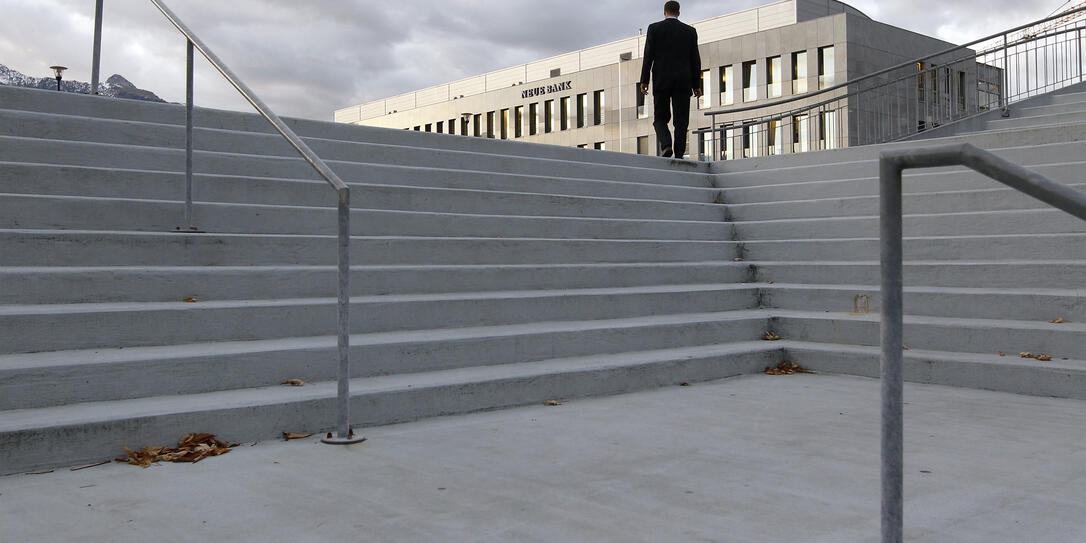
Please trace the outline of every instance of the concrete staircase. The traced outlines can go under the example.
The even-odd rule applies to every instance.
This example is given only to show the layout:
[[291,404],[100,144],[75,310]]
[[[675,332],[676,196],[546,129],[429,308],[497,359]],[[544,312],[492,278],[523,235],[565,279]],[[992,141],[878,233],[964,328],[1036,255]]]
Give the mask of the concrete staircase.
[[[353,188],[352,302],[353,422],[360,426],[734,376],[790,360],[819,371],[876,375],[878,365],[877,146],[707,165],[588,150],[295,120],[288,122]],[[211,432],[236,442],[273,438],[283,431],[325,431],[335,421],[335,198],[325,185],[256,115],[197,109],[194,222],[204,233],[182,232],[184,111],[181,107],[0,87],[0,474],[106,459],[127,447],[170,443],[187,432]],[[1085,224],[972,173],[943,168],[906,178],[907,379],[1075,398],[1086,398]],[[1047,124],[1052,111],[1086,111],[1086,95],[1066,94],[976,134],[955,135],[1070,184],[1079,182],[1086,120]],[[1050,354],[1050,362],[1018,358],[1020,350]],[[784,340],[762,341],[765,331],[774,329]],[[280,386],[286,379],[304,379],[305,387]]]

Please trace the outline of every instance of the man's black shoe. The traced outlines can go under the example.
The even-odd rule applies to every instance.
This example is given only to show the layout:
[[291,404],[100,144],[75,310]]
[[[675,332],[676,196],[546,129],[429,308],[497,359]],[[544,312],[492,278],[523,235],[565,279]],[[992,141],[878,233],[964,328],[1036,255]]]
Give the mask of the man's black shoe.
[[672,157],[673,153],[673,151],[671,147],[667,147],[662,150],[662,155],[660,156],[666,157],[664,158]]

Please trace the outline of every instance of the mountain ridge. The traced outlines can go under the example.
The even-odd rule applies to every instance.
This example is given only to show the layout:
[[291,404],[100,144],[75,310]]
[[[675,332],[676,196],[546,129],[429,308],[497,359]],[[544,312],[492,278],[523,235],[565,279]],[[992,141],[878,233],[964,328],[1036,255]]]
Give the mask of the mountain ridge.
[[[138,87],[119,74],[114,74],[99,85],[99,95],[111,97],[164,103],[165,101],[152,92]],[[0,64],[0,85],[56,90],[56,79],[45,77],[41,78],[29,76]],[[90,83],[73,80],[62,80],[61,87],[62,91],[84,94],[91,94]]]

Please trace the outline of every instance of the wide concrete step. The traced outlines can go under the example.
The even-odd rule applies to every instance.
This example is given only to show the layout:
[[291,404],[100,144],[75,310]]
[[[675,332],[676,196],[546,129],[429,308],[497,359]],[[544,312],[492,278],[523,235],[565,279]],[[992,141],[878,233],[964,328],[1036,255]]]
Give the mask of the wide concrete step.
[[[930,350],[911,349],[904,352],[904,377],[906,381],[968,388],[992,390],[1027,395],[1079,399],[1086,399],[1086,360],[1056,360],[1043,362],[1014,355],[1000,356],[996,354],[964,353]],[[880,348],[872,347],[793,341],[781,341],[787,360],[821,373],[833,373],[878,378],[880,374]]]
[[[594,210],[572,207],[568,212],[587,216],[534,216],[491,214],[442,213],[354,208],[351,214],[351,230],[354,235],[381,235],[479,237],[527,237],[613,239],[731,239],[731,226],[723,223],[724,211],[721,206],[710,204],[652,204],[640,205],[627,201],[592,202]],[[171,201],[61,196],[44,196],[0,194],[0,228],[171,231],[184,224],[184,203]],[[338,214],[335,207],[275,206],[197,202],[192,207],[192,224],[206,232],[246,233],[317,234],[337,231]]]
[[[72,465],[110,459],[123,453],[123,445],[132,448],[173,443],[180,436],[197,430],[209,432],[229,441],[252,441],[276,438],[284,431],[323,432],[335,425],[335,382],[320,382],[301,387],[266,387],[188,395],[178,395],[0,412],[0,474],[19,473],[46,466]],[[539,403],[549,400],[621,393],[667,385],[716,379],[757,372],[780,361],[780,349],[765,341],[559,359],[537,362],[356,379],[351,382],[352,421],[355,428],[415,420],[428,417]]]
[[[988,288],[909,286],[904,291],[904,310],[906,314],[953,318],[1029,321],[1045,324],[1060,317],[1067,323],[1086,323],[1086,288]],[[878,285],[818,284],[795,284],[774,282],[773,284],[751,284],[760,289],[759,299],[763,307],[812,311],[841,312],[878,315],[881,310],[881,295]]]
[[[927,261],[909,260],[904,263],[904,281],[907,286],[967,287],[980,288],[1050,288],[1063,289],[1082,288],[1082,277],[1086,277],[1086,260],[1008,260],[993,259],[972,261],[952,260]],[[762,283],[773,281],[777,283],[838,284],[880,285],[880,264],[878,260],[864,261],[814,261],[802,262],[772,261],[744,262],[748,268],[748,281]]]
[[[538,144],[370,127],[287,117],[282,120],[302,137],[319,137],[348,141],[417,147],[421,149],[433,149],[489,152],[502,155],[590,162],[666,170],[708,171],[708,165],[623,153],[601,153],[590,150]],[[61,94],[35,89],[4,87],[0,89],[0,102],[4,109],[23,112],[109,119],[184,126],[185,110],[183,105],[154,103],[66,93]],[[196,106],[194,110],[194,125],[199,127],[267,134],[276,132],[262,117],[254,113],[209,109]]]
[[1059,114],[1070,113],[1068,114],[1080,113],[1086,110],[1086,93],[1077,93],[1072,96],[1066,98],[1059,102],[1034,105],[1012,106],[1011,111],[1011,117],[1029,117],[1042,115]]
[[[879,191],[877,171],[857,178],[848,179],[844,178],[815,181],[801,181],[772,185],[728,188],[722,189],[719,198],[729,204],[753,204],[843,198],[877,197]],[[941,170],[918,169],[906,171],[902,188],[907,203],[913,195],[921,196],[932,193],[1011,190],[1006,186],[982,174],[969,170]],[[1086,164],[1074,158],[1069,162],[1033,165],[1030,169],[1064,184],[1080,187],[1082,183],[1082,170]]]
[[[333,266],[106,266],[102,267],[0,267],[0,305],[56,304],[114,302],[165,302],[196,298],[200,300],[239,300],[267,298],[272,293],[279,298],[319,298],[336,296],[338,270]],[[657,262],[596,264],[403,266],[352,266],[350,281],[353,296],[368,296],[390,294],[425,294],[511,290],[627,287],[678,284],[741,283],[751,275],[746,264],[729,261]]]
[[[330,235],[209,234],[96,231],[27,230],[0,230],[0,266],[185,266],[317,264],[327,265],[336,262],[337,239]],[[454,265],[668,262],[728,260],[738,257],[738,243],[730,241],[647,240],[588,240],[582,239],[423,237],[354,237],[351,243],[352,263],[362,265],[409,264]]]
[[[876,155],[862,160],[834,162],[823,164],[807,164],[799,163],[790,166],[772,167],[756,170],[730,172],[726,169],[714,176],[714,185],[722,189],[738,187],[763,186],[810,181],[816,181],[878,177],[878,157]],[[988,150],[1000,157],[1026,167],[1040,164],[1063,163],[1082,159],[1080,145],[1070,140],[1062,139],[1057,142],[1045,144],[1024,142],[1020,145],[1002,147]],[[944,167],[923,169],[928,172],[964,172],[969,170],[963,167]],[[924,146],[929,146],[930,142],[924,142]],[[917,142],[913,142],[913,147],[918,146]]]
[[[1071,106],[1064,111],[1029,112],[1022,115],[1016,114],[1006,118],[993,119],[987,122],[988,129],[1002,130],[1011,128],[1034,127],[1053,127],[1069,123],[1086,121],[1086,112],[1085,108]],[[1023,113],[1027,110],[1019,110]]]
[[[337,331],[337,300],[333,298],[310,299],[244,300],[214,300],[194,302],[96,303],[0,306],[0,344],[5,353],[98,348],[181,344],[215,341],[253,340],[329,334]],[[606,319],[692,312],[714,312],[755,308],[758,304],[758,290],[744,284],[720,284],[712,285],[670,285],[612,288],[366,296],[351,298],[351,333],[356,333],[513,324],[537,321]]]
[[[903,216],[904,232],[907,236],[971,235],[1067,233],[1086,233],[1086,222],[1060,210],[1050,208],[1043,209],[989,211],[978,211],[955,213],[908,214]],[[856,238],[867,236],[879,231],[879,216],[857,216],[732,222],[739,239],[747,240]]]
[[[879,195],[858,195],[842,197],[823,197],[812,199],[794,199],[752,203],[731,203],[727,205],[728,218],[737,221],[760,221],[776,219],[791,219],[879,215]],[[1050,205],[1008,187],[966,190],[946,190],[931,192],[917,192],[903,193],[903,208],[905,214],[929,214],[1034,209],[1047,209]],[[1086,183],[1077,182],[1066,184],[1079,191],[1086,192]]]
[[[491,210],[518,207],[538,210],[563,205],[561,198],[586,197],[697,203],[713,203],[720,190],[704,187],[692,187],[543,176],[531,176],[461,170],[375,166],[365,176],[382,182],[364,183],[345,178],[352,191],[352,202],[374,208],[394,208],[408,203],[414,211],[439,211],[485,209]],[[185,196],[184,172],[12,162],[0,162],[0,193],[170,200],[181,200]],[[325,206],[336,199],[325,180],[229,175],[194,174],[193,197],[198,201],[282,205]]]
[[[981,319],[911,315],[905,314],[904,344],[911,349],[998,355],[1001,351],[1005,357],[1016,357],[1023,352],[1048,355],[1054,360],[1086,360],[1086,344],[1082,340],[1086,327],[1084,323],[1053,324],[1046,321]],[[779,309],[772,309],[774,316],[770,325],[783,339],[824,343],[875,346],[880,345],[879,316],[875,314],[834,313]]]
[[[336,379],[338,368],[337,338],[332,335],[150,347],[134,347],[0,355],[0,411],[176,394],[189,394],[276,385],[293,378],[311,382]],[[576,321],[544,321],[513,325],[356,334],[351,337],[352,377],[367,377],[539,361],[548,359],[699,346],[756,340],[765,332],[768,315],[763,311],[748,310],[718,313],[658,315],[619,319]]]
[[[1076,233],[1060,234],[1032,234],[917,236],[909,236],[904,239],[904,259],[909,260],[979,260],[1003,257],[1017,260],[1030,259],[1057,260],[1086,254],[1086,234]],[[872,260],[878,258],[880,242],[877,237],[860,238],[752,240],[742,242],[741,257],[748,261],[825,261]]]
[[[426,148],[382,142],[358,142],[337,140],[326,137],[302,138],[325,161],[348,161],[395,165],[477,170],[515,171],[519,168],[544,169],[557,176],[575,172],[597,178],[620,179],[642,179],[675,178],[667,183],[693,182],[701,185],[705,172],[681,169],[664,170],[619,164],[601,164],[592,160],[593,155],[578,157],[586,160],[542,158],[501,154],[483,149],[477,151],[453,150],[438,147]],[[0,135],[28,138],[61,139],[66,141],[125,145],[138,141],[140,146],[176,149],[184,149],[185,133],[183,126],[130,121],[125,121],[0,109]],[[194,148],[198,151],[219,151],[260,156],[297,158],[297,152],[281,135],[197,127],[193,135]]]

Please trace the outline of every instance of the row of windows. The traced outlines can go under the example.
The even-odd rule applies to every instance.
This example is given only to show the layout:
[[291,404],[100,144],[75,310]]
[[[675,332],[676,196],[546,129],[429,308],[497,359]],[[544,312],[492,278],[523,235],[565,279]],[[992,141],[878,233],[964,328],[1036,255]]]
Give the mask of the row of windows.
[[[782,56],[776,56],[765,59],[766,72],[764,80],[759,79],[757,60],[747,61],[740,64],[742,79],[742,102],[750,102],[760,99],[758,88],[764,84],[766,91],[766,98],[777,98],[782,96]],[[808,92],[808,51],[791,52],[792,82],[792,95]],[[833,46],[818,48],[818,80],[819,90],[834,86],[835,60]],[[719,106],[734,104],[733,87],[736,81],[734,75],[734,65],[717,67],[719,87]],[[703,70],[701,75],[702,95],[698,104],[699,109],[711,108],[711,70]]]
[[603,125],[606,121],[606,95],[604,89],[592,92],[590,105],[588,93],[562,97],[557,99],[557,111],[555,105],[556,99],[542,101],[542,116],[539,102],[527,104],[527,119],[525,115],[525,106],[517,106],[481,114],[463,114],[459,120],[455,119],[414,126],[414,131],[421,131],[505,139],[536,135],[540,133],[553,133],[556,129],[562,131],[589,126]]
[[720,159],[725,160],[783,154],[785,145],[789,145],[793,153],[806,152],[813,148],[820,149],[835,149],[845,144],[841,139],[844,134],[837,111],[823,111],[814,116],[806,114],[795,115],[789,120],[773,120],[760,125],[746,126],[739,129],[725,129],[723,138],[718,131],[714,140],[712,133],[699,133],[699,143],[703,157],[711,157],[715,146]]

